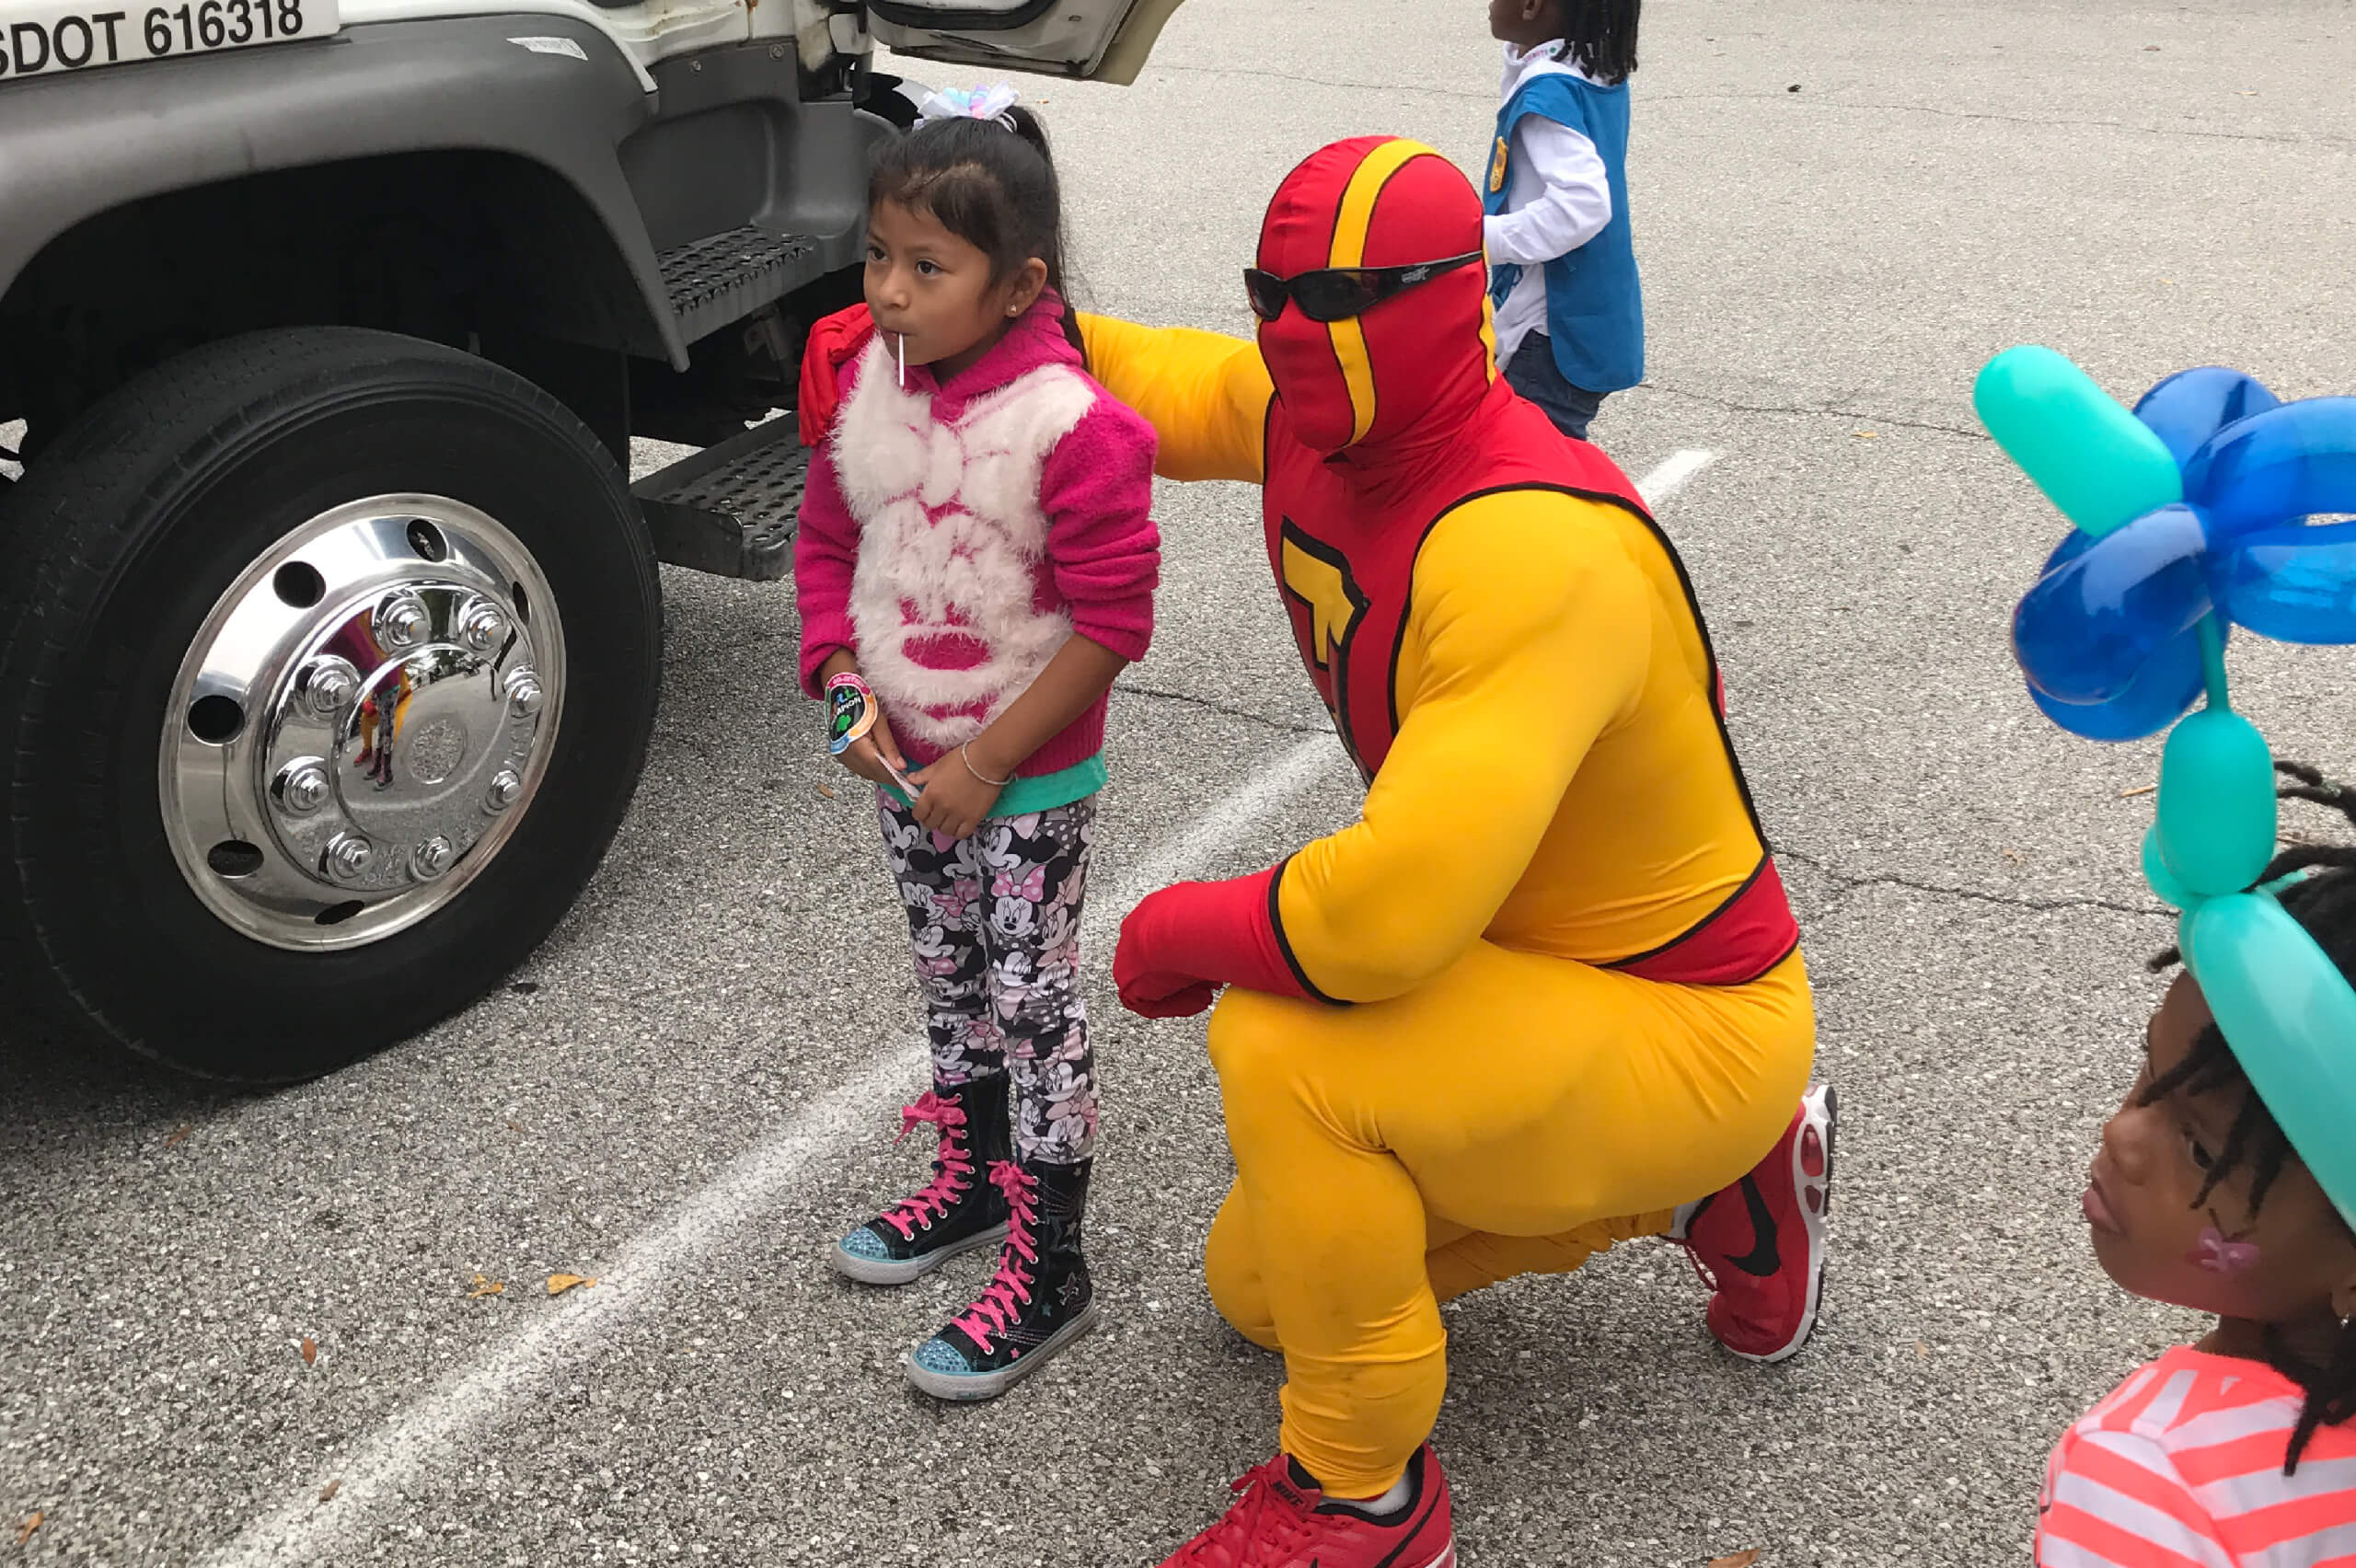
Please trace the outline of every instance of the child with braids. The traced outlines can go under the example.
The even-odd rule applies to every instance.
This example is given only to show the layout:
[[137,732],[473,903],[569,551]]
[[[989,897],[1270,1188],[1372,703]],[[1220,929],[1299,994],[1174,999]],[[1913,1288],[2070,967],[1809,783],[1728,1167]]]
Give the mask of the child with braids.
[[1630,76],[1635,69],[1641,0],[1488,0],[1492,35],[1505,45],[1503,99],[1486,167],[1484,240],[1491,271],[1497,360],[1513,389],[1537,405],[1564,433],[1583,441],[1605,396],[1638,385],[1644,375],[1642,293],[1634,252],[1625,164],[1630,134]]
[[[2036,1561],[2043,1568],[2143,1568],[2272,1564],[2306,1568],[2356,1562],[2356,1194],[2327,1194],[2251,1081],[2192,973],[2179,972],[2145,1031],[2143,1067],[2103,1133],[2082,1202],[2097,1259],[2115,1283],[2136,1295],[2217,1316],[2212,1332],[2139,1370],[2070,1429],[2051,1455],[2041,1497]],[[2258,880],[2343,974],[2356,979],[2356,847],[2292,847],[2268,865]],[[2282,794],[2323,803],[2356,820],[2356,795],[2297,763],[2279,764],[2295,781]],[[2356,1078],[2356,1040],[2339,1041],[2344,1072]],[[2182,962],[2173,948],[2153,961],[2155,971]]]

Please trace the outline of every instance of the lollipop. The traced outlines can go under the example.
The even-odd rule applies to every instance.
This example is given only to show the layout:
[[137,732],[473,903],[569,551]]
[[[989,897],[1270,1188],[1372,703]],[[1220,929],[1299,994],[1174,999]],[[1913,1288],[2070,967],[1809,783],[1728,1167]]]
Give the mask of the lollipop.
[[[882,710],[872,691],[858,674],[847,672],[834,675],[827,683],[826,698],[828,713],[830,755],[839,757],[859,739],[872,732]],[[919,791],[887,758],[884,758],[878,747],[878,759],[904,795],[912,797]]]

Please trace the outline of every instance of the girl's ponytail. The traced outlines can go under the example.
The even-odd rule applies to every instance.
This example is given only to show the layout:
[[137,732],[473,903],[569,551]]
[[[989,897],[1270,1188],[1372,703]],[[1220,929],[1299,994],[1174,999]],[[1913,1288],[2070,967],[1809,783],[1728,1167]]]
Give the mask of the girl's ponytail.
[[1047,268],[1046,287],[1055,293],[1063,305],[1062,328],[1068,341],[1085,357],[1085,347],[1077,321],[1077,312],[1066,284],[1066,240],[1061,211],[1060,186],[1045,122],[1034,110],[1019,104],[1009,108],[1004,114],[1015,135],[1036,152],[1056,191],[1056,213],[1051,248],[1041,255]]

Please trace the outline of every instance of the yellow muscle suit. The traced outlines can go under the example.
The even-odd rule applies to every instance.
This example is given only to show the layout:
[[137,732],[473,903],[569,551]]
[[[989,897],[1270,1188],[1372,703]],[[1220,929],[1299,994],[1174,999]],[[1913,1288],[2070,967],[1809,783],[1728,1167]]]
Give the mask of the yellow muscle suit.
[[[1371,1495],[1391,1484],[1431,1429],[1446,1382],[1438,1300],[1522,1273],[1566,1271],[1611,1241],[1667,1229],[1673,1208],[1736,1182],[1780,1136],[1807,1081],[1813,1014],[1796,936],[1720,721],[1714,666],[1679,565],[1624,479],[1591,448],[1564,440],[1496,376],[1474,271],[1468,300],[1445,277],[1344,331],[1286,314],[1253,343],[1083,317],[1090,371],[1156,426],[1164,477],[1262,483],[1272,561],[1310,671],[1369,784],[1361,819],[1259,876],[1157,893],[1126,924],[1116,970],[1125,1002],[1148,1014],[1195,1011],[1225,985],[1209,1032],[1239,1177],[1211,1231],[1205,1267],[1215,1302],[1239,1331],[1287,1355],[1282,1446],[1337,1496]],[[1312,191],[1272,209],[1262,265],[1287,276],[1343,254],[1334,200]],[[1368,223],[1416,223],[1412,179],[1391,178]]]

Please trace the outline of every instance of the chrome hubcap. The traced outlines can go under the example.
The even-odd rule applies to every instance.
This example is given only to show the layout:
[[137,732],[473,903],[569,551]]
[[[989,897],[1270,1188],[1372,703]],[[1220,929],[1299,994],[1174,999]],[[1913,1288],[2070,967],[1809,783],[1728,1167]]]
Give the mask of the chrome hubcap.
[[362,946],[417,922],[455,897],[512,836],[547,768],[564,686],[564,645],[554,596],[537,565],[513,535],[490,517],[446,498],[387,496],[342,506],[296,529],[247,570],[214,605],[178,674],[164,722],[159,782],[166,832],[183,875],[212,912],[248,935],[278,947],[311,951]]

